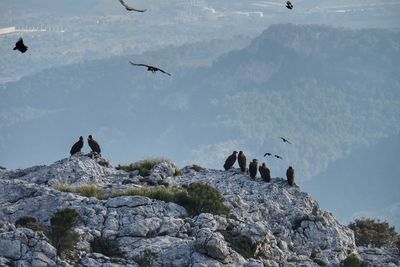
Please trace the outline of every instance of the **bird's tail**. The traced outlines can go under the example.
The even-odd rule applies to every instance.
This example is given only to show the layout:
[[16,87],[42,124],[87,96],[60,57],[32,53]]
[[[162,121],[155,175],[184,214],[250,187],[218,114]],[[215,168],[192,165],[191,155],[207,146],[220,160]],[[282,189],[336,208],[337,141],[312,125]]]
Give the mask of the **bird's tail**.
[[14,47],[13,50],[17,50],[17,47]]

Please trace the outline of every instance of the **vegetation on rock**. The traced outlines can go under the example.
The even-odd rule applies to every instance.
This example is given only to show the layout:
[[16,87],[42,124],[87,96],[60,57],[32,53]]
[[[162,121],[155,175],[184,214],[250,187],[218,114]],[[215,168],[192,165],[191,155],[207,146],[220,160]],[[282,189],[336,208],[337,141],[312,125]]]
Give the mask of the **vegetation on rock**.
[[53,245],[57,250],[57,255],[63,258],[69,258],[74,247],[80,236],[74,232],[73,228],[81,222],[82,220],[79,214],[73,209],[69,208],[65,208],[55,213],[51,220],[51,227],[50,238]]
[[160,163],[165,162],[170,162],[170,160],[162,158],[155,158],[151,159],[146,159],[126,165],[120,165],[116,168],[119,170],[123,170],[127,172],[131,172],[137,170],[138,170],[140,175],[144,177],[149,176],[150,174],[150,170],[155,166]]
[[123,254],[120,249],[116,240],[112,240],[107,238],[100,237],[96,237],[91,243],[91,247],[93,252],[100,253],[106,256],[110,257],[119,258],[123,257]]
[[396,232],[394,227],[390,227],[387,222],[381,222],[378,220],[366,218],[361,219],[357,219],[349,224],[349,228],[354,231],[356,246],[364,246],[366,247],[370,245],[377,247],[387,246],[390,247],[398,246],[398,242],[400,241],[400,235]]

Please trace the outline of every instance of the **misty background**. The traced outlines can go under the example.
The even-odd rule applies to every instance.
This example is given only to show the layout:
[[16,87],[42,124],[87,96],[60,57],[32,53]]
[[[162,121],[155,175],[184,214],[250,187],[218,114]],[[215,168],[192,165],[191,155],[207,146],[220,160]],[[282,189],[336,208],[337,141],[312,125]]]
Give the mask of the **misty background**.
[[[225,159],[234,150],[244,150],[249,162],[254,157],[267,162],[273,177],[283,177],[289,164],[295,167],[297,184],[316,198],[323,208],[332,211],[344,224],[356,217],[368,216],[386,220],[400,230],[400,167],[398,163],[400,142],[400,2],[392,0],[342,1],[295,0],[293,10],[285,9],[285,1],[170,0],[128,1],[136,7],[149,9],[144,13],[127,13],[117,0],[56,1],[44,0],[5,0],[0,2],[0,28],[15,27],[16,33],[0,34],[0,165],[9,168],[25,168],[33,165],[48,164],[68,156],[69,149],[79,136],[92,134],[102,147],[102,154],[114,164],[130,163],[148,157],[167,157],[182,166],[195,163],[206,167],[221,169]],[[172,73],[172,77],[132,67],[129,61],[156,65]],[[11,49],[21,35],[29,48],[27,53],[21,54]],[[265,152],[280,154],[284,160],[262,157]],[[293,144],[281,143],[279,136],[286,136]]]

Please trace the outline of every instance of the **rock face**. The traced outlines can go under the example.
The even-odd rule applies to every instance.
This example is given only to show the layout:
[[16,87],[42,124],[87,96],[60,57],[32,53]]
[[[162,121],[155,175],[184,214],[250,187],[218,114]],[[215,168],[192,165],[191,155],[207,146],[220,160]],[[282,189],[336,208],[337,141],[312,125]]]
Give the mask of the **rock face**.
[[[185,168],[181,170],[182,176],[175,176],[176,166],[170,163],[163,163],[154,167],[150,176],[162,179],[163,183],[178,187],[185,187],[193,182],[205,183],[218,189],[225,199],[225,204],[232,210],[229,217],[204,213],[190,218],[186,209],[174,203],[169,203],[140,196],[123,196],[101,200],[81,196],[75,193],[66,193],[55,190],[54,185],[61,183],[74,185],[95,184],[107,192],[121,190],[134,186],[147,186],[128,173],[114,169],[102,158],[93,159],[84,155],[80,155],[61,160],[49,166],[38,166],[22,170],[0,170],[0,264],[6,265],[12,262],[19,266],[200,266],[316,266],[322,262],[329,266],[338,266],[350,253],[357,253],[352,231],[338,222],[332,214],[321,210],[316,202],[296,186],[289,186],[284,179],[273,179],[271,183],[265,183],[260,180],[251,180],[238,170],[222,171],[216,170]],[[61,260],[45,235],[25,228],[17,228],[13,225],[21,216],[34,216],[42,225],[49,226],[51,217],[59,210],[67,207],[75,209],[83,219],[82,223],[75,227],[74,232],[79,234],[79,240],[75,246],[76,258],[69,262]],[[122,258],[115,258],[94,251],[90,243],[97,237],[115,240],[123,254]],[[362,250],[360,254],[371,255]],[[125,180],[130,180],[129,186]]]

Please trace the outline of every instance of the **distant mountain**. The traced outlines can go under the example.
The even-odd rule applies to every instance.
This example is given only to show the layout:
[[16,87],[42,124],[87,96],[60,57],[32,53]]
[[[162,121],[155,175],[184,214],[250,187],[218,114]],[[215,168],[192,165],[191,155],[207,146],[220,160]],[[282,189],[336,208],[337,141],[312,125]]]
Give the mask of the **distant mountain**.
[[347,223],[355,218],[366,217],[373,217],[383,221],[386,220],[398,230],[400,229],[400,198],[398,190],[400,187],[400,166],[398,163],[398,152],[400,149],[400,134],[385,138],[366,147],[355,149],[352,154],[331,164],[327,169],[312,180],[303,184],[303,189],[314,196],[322,207],[331,211],[343,222]]
[[[271,167],[273,176],[282,176],[288,165],[293,165],[300,180],[309,179],[325,170],[331,163],[351,153],[354,146],[362,146],[383,137],[397,134],[400,129],[399,51],[397,45],[400,39],[399,30],[351,30],[320,26],[287,24],[272,26],[245,48],[222,55],[210,66],[190,67],[180,64],[175,52],[170,58],[159,50],[141,57],[115,58],[88,62],[50,70],[5,86],[1,93],[0,104],[1,150],[0,163],[7,167],[24,166],[54,159],[66,154],[78,136],[91,133],[102,143],[105,153],[115,162],[125,162],[153,155],[170,157],[180,164],[195,162],[212,167],[220,167],[231,150],[243,149],[249,158],[260,158],[267,151],[282,155],[285,161],[266,159]],[[147,72],[143,69],[129,66],[128,59],[147,63],[154,62],[173,73],[172,77]],[[279,139],[280,135],[287,137],[294,145],[283,144]]]

